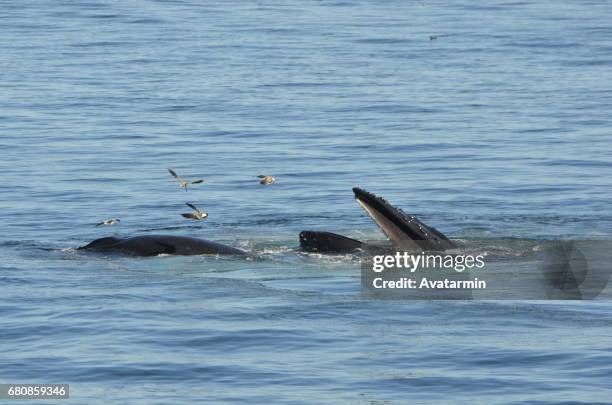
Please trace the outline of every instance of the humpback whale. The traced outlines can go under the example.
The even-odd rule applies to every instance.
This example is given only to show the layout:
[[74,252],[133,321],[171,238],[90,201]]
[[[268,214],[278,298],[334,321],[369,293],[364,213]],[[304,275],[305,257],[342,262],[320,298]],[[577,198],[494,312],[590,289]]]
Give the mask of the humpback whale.
[[[457,246],[443,234],[434,228],[425,224],[412,215],[407,214],[390,204],[384,199],[362,189],[358,188],[353,188],[355,199],[358,203],[374,221],[388,238],[396,250],[417,251],[443,251]],[[228,255],[246,255],[247,253],[239,249],[206,240],[191,237],[167,235],[147,235],[127,238],[108,237],[97,239],[86,245],[77,249],[84,250],[119,253],[137,256],[153,256],[161,254],[188,255],[213,254]],[[361,249],[372,249],[377,247],[358,240],[330,232],[322,231],[302,231],[299,236],[301,250],[313,252],[346,253]]]
[[[398,250],[417,251],[443,251],[457,246],[438,230],[425,224],[412,215],[407,214],[390,204],[384,199],[357,187],[352,189],[357,202],[374,221],[392,243],[394,248]],[[314,252],[332,252],[339,253],[353,251],[357,249],[367,248],[366,244],[360,241],[329,232],[313,231],[301,231],[300,236],[300,246],[302,250]]]
[[222,244],[201,239],[191,237],[167,235],[146,235],[127,238],[106,237],[97,239],[86,245],[78,248],[80,250],[86,250],[102,252],[114,252],[136,256],[155,256],[161,254],[186,255],[216,254],[223,255],[248,255],[244,251]]

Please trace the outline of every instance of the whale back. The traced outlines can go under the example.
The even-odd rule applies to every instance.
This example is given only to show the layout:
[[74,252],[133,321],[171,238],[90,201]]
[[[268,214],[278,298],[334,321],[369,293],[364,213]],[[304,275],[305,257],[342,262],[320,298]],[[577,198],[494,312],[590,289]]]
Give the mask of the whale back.
[[122,240],[115,237],[106,237],[100,238],[95,240],[84,246],[77,248],[80,250],[103,250],[112,248],[116,244]]
[[145,235],[121,239],[112,237],[108,237],[95,240],[79,249],[85,249],[97,251],[111,251],[129,255],[140,256],[156,256],[161,254],[184,255],[216,254],[229,255],[246,255],[246,252],[226,245],[201,239],[191,237],[167,235]]

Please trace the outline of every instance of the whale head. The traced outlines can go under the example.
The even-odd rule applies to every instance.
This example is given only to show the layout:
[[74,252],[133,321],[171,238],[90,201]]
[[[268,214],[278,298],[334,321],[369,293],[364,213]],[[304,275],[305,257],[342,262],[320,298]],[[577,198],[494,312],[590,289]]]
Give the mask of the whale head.
[[414,216],[406,214],[402,210],[395,207],[390,204],[384,199],[362,189],[355,187],[353,190],[356,201],[374,221],[385,235],[390,239],[396,248],[404,250],[418,250],[441,251],[455,247],[455,244],[439,231],[432,227],[426,225],[420,221]]
[[303,231],[299,234],[300,246],[302,250],[310,252],[323,252],[346,253],[352,252],[362,247],[362,242],[345,236],[329,232],[319,231]]

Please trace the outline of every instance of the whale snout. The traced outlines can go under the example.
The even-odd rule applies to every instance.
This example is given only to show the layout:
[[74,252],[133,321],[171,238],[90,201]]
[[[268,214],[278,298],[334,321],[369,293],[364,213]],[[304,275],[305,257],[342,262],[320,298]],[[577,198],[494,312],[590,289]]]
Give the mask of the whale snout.
[[340,235],[329,232],[313,231],[303,231],[299,233],[300,244],[300,248],[305,251],[314,252],[329,252],[346,253],[354,251],[362,247],[362,242]]

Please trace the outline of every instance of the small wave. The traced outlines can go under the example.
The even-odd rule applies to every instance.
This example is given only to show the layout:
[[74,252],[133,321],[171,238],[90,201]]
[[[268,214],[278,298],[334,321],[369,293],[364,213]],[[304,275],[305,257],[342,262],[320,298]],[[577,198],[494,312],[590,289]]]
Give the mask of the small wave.
[[6,241],[0,242],[0,246],[9,247],[19,246],[24,247],[36,247],[40,245],[37,241],[29,240],[8,240]]
[[404,44],[413,43],[414,41],[413,39],[399,38],[364,38],[362,39],[358,39],[353,42],[364,44]]
[[122,15],[116,14],[95,14],[97,15],[93,15],[87,16],[87,18],[94,19],[114,19],[123,17]]
[[137,232],[155,232],[159,231],[178,230],[179,230],[201,229],[201,227],[200,226],[192,225],[182,225],[180,226],[172,226],[162,227],[148,228],[138,229]]
[[132,24],[158,24],[163,23],[163,20],[156,18],[140,18],[136,19],[126,21]]

